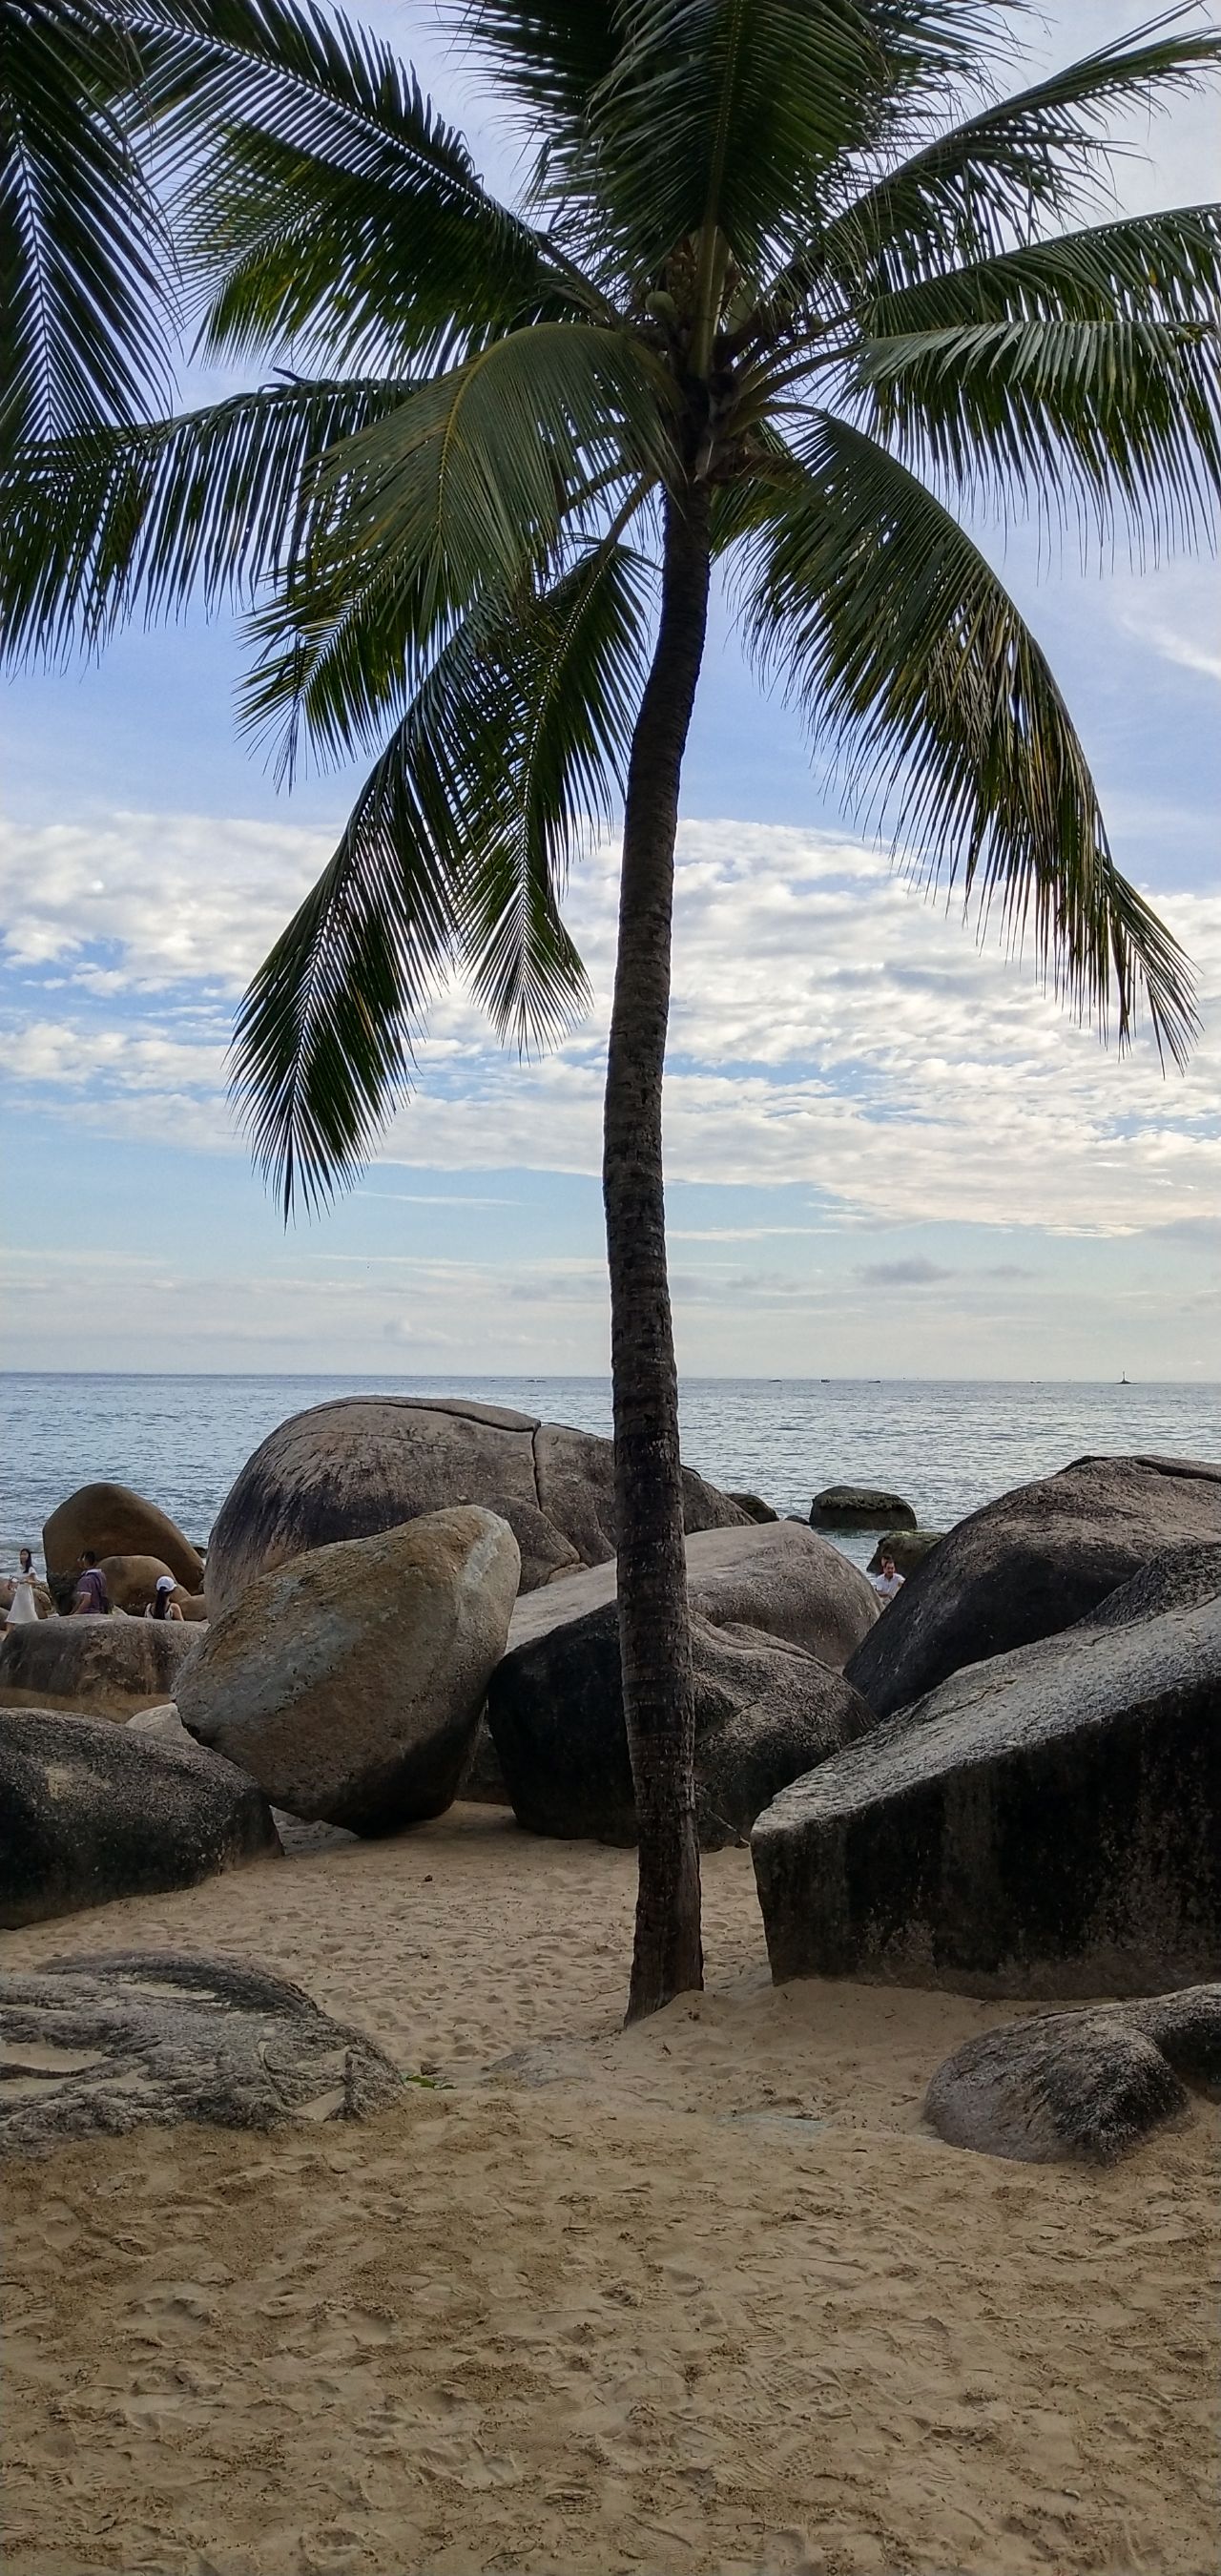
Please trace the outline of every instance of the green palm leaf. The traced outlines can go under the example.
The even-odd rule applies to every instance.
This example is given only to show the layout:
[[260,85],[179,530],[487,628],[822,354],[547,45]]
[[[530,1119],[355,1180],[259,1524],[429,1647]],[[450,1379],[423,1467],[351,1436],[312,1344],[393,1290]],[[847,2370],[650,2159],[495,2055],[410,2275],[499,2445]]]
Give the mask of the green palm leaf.
[[964,531],[908,470],[856,429],[825,414],[814,419],[802,449],[803,474],[777,493],[772,522],[751,547],[747,617],[751,640],[766,667],[780,669],[814,736],[839,752],[851,797],[880,815],[888,809],[919,853],[929,883],[958,881],[1013,946],[1029,937],[1036,968],[1075,1009],[1129,1039],[1142,990],[1159,1044],[1182,1061],[1195,1025],[1189,973],[1178,947],[1115,867],[1086,758],[1045,659],[1005,588]]
[[290,768],[302,733],[330,758],[374,741],[387,719],[397,718],[428,660],[429,641],[464,616],[487,590],[499,598],[532,581],[538,566],[554,559],[567,523],[616,483],[637,489],[676,470],[652,359],[627,333],[553,322],[507,335],[409,395],[397,412],[330,450],[316,487],[319,516],[310,564],[256,624],[260,655],[246,695],[246,719],[255,728],[283,726],[281,759]]
[[1091,511],[1104,535],[1120,509],[1136,535],[1178,540],[1210,529],[1221,484],[1221,344],[1210,323],[1128,318],[1053,318],[980,323],[872,340],[862,350],[862,373],[871,391],[878,428],[909,460],[928,459],[963,491],[1026,510],[1033,491],[1046,511],[1076,498]]
[[463,964],[499,1032],[526,1044],[554,1040],[589,1000],[583,970],[559,915],[559,899],[576,836],[606,811],[632,728],[644,638],[641,561],[615,541],[602,541],[553,585],[471,613],[445,645],[367,782],[332,861],[260,971],[244,1003],[235,1043],[235,1090],[263,1169],[274,1179],[286,1211],[300,1198],[313,1203],[355,1172],[411,1074],[413,1050],[428,1004],[455,966]]
[[828,206],[825,220],[775,283],[749,330],[762,340],[775,331],[804,328],[808,311],[858,313],[882,293],[964,263],[990,260],[1078,213],[1105,191],[1115,150],[1111,123],[1117,113],[1154,107],[1201,84],[1221,62],[1221,34],[1186,23],[1196,14],[1190,7],[1178,7],[932,137],[861,190],[851,169],[840,175],[848,203]]
[[136,63],[121,26],[89,0],[0,0],[0,342],[5,353],[0,438],[5,449],[28,437],[72,435],[98,422],[128,420],[167,379],[168,257],[163,223],[144,176],[123,105]]
[[0,622],[9,659],[95,646],[135,613],[153,620],[178,613],[193,594],[211,608],[226,600],[249,600],[262,582],[291,578],[306,542],[310,521],[310,465],[332,442],[352,435],[403,399],[405,387],[379,379],[276,384],[194,412],[131,427],[105,429],[21,449],[0,486],[10,536],[0,555]]

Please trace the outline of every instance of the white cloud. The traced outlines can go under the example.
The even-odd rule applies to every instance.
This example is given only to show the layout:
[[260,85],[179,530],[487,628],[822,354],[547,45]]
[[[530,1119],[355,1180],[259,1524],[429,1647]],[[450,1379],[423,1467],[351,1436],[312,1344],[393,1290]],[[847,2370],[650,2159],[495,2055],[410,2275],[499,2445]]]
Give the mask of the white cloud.
[[[1163,1076],[1147,1041],[1121,1062],[1040,993],[1029,970],[976,941],[952,909],[926,901],[859,841],[748,824],[684,825],[676,909],[675,986],[665,1120],[667,1167],[675,1181],[801,1184],[853,1220],[891,1223],[956,1220],[1116,1234],[1208,1215],[1221,1198],[1221,900],[1196,895],[1168,898],[1162,909],[1201,970],[1206,1029],[1186,1079]],[[121,818],[109,828],[107,936],[119,971],[146,988],[120,1024],[108,1015],[106,995],[16,1021],[8,1060],[25,1098],[40,1098],[96,1132],[239,1150],[223,1082],[228,1013],[213,997],[239,984],[319,856],[313,835],[176,817]],[[598,996],[592,1018],[558,1055],[526,1066],[490,1045],[482,1019],[460,991],[438,1004],[420,1059],[420,1091],[394,1118],[380,1159],[389,1166],[596,1172],[616,893],[615,853],[601,848],[574,879],[569,915]],[[87,862],[69,834],[10,835],[0,905],[30,952],[76,935],[72,893]],[[166,918],[194,922],[191,933],[159,952],[134,890],[157,874]],[[253,897],[246,872],[263,870]]]
[[4,895],[3,949],[11,966],[20,969],[76,961],[80,980],[100,995],[126,988],[154,991],[195,983],[227,996],[240,991],[325,862],[331,848],[326,836],[294,826],[193,816],[117,812],[98,824],[50,824],[37,829],[0,825],[0,882]]
[[1178,666],[1221,682],[1221,651],[1210,652],[1191,640],[1155,622],[1147,631],[1147,640],[1162,657]]

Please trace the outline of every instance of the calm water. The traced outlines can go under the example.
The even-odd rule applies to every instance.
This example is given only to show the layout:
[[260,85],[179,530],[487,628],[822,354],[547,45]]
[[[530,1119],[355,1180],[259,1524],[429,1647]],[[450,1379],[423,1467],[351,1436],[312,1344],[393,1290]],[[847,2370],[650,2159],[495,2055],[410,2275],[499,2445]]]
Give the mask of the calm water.
[[[754,1489],[782,1512],[807,1512],[812,1493],[830,1482],[878,1482],[906,1497],[927,1526],[943,1527],[1010,1486],[1053,1471],[1083,1453],[1147,1452],[1221,1460],[1221,1386],[903,1381],[690,1380],[681,1390],[685,1458],[718,1485]],[[592,1378],[50,1375],[1,1375],[0,1564],[7,1570],[22,1542],[39,1547],[42,1523],[56,1504],[84,1482],[105,1478],[129,1484],[167,1509],[189,1536],[202,1542],[242,1463],[271,1429],[288,1415],[343,1394],[466,1395],[607,1434],[610,1428],[609,1386]],[[850,1553],[865,1561],[874,1541],[846,1541]]]

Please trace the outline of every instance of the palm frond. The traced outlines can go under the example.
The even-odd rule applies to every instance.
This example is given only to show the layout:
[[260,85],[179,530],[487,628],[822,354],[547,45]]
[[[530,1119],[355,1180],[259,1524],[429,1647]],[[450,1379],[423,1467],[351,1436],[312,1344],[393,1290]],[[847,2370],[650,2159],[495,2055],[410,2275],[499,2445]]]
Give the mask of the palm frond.
[[313,463],[333,442],[352,436],[403,399],[406,389],[392,379],[280,383],[192,412],[132,427],[106,428],[21,449],[0,481],[7,542],[0,552],[0,634],[10,660],[93,647],[141,611],[149,621],[177,614],[194,593],[210,608],[224,600],[249,601],[263,582],[291,580],[309,534]]
[[[503,676],[507,776],[489,780],[486,804],[491,829],[471,881],[462,941],[475,993],[499,1035],[525,1047],[560,1034],[572,1016],[576,961],[557,909],[572,858],[593,823],[610,821],[616,791],[621,791],[645,673],[646,605],[652,568],[610,532],[529,605],[506,631]],[[620,518],[631,515],[632,495]]]
[[646,352],[628,334],[557,322],[510,334],[410,394],[399,413],[330,451],[317,481],[319,519],[311,561],[255,624],[260,653],[245,698],[245,721],[259,731],[282,726],[281,764],[290,768],[303,735],[329,758],[378,739],[404,706],[435,643],[485,594],[515,593],[549,561],[593,494],[646,484],[675,470],[657,379]]
[[971,324],[1019,320],[1141,320],[1215,324],[1221,299],[1221,205],[1209,204],[1124,217],[1020,246],[1002,254],[945,271],[937,270],[897,290],[880,294],[863,317],[871,337],[901,336]]
[[614,64],[591,101],[585,151],[605,219],[616,230],[629,270],[642,277],[658,269],[678,246],[697,234],[704,257],[730,259],[749,277],[797,243],[808,221],[820,174],[869,137],[872,111],[886,87],[886,64],[866,7],[853,0],[732,0],[631,0],[622,13],[623,37]]
[[1181,542],[1211,532],[1221,487],[1221,342],[1211,321],[1121,316],[1114,318],[1036,318],[966,324],[874,339],[862,346],[861,365],[878,431],[909,463],[929,465],[962,493],[1024,514],[1031,506],[1063,516],[1074,503],[1106,536],[1118,511],[1136,542]]
[[[480,330],[488,319],[526,315],[549,297],[585,308],[596,298],[562,253],[482,187],[463,137],[437,114],[408,67],[373,33],[314,0],[122,0],[140,35],[145,74],[142,97],[154,128],[159,176],[177,188],[182,252],[197,282],[216,289],[206,332],[210,347],[265,348],[279,328],[308,332],[328,363],[369,349],[376,296],[390,287],[384,361],[399,369],[439,329],[438,306],[449,296],[451,330]],[[290,273],[295,255],[305,271],[296,289]]]
[[994,101],[928,141],[896,166],[877,175],[823,225],[777,278],[753,327],[759,337],[800,325],[807,308],[831,297],[858,311],[883,294],[953,266],[992,259],[1055,224],[1064,225],[1110,192],[1116,121],[1138,107],[1151,111],[1200,86],[1221,64],[1221,32],[1200,25],[1194,6],[1175,7],[1005,99]]
[[313,1204],[352,1178],[411,1076],[414,1046],[429,1000],[460,963],[501,1034],[540,1044],[553,1040],[589,1000],[584,973],[558,912],[564,874],[585,818],[603,813],[630,733],[643,636],[642,566],[626,548],[603,539],[550,588],[479,603],[445,644],[369,778],[331,863],[258,974],[242,1008],[235,1044],[235,1093],[262,1169],[276,1185],[286,1215],[299,1197]]
[[90,0],[0,0],[0,340],[4,354],[4,383],[0,399],[0,444],[5,452],[27,438],[72,436],[99,422],[127,421],[167,380],[172,267],[163,222],[144,174],[125,97],[139,68],[120,22]]
[[815,738],[839,754],[850,798],[903,831],[929,883],[957,883],[1015,949],[1029,939],[1038,971],[1076,1011],[1128,1041],[1142,992],[1159,1046],[1183,1061],[1195,1026],[1190,969],[1142,897],[1116,870],[1086,757],[1042,652],[1001,582],[962,528],[904,466],[852,426],[825,414],[813,418],[801,453],[804,477],[778,490],[772,524],[750,547],[747,618],[751,640],[764,665],[782,673]]

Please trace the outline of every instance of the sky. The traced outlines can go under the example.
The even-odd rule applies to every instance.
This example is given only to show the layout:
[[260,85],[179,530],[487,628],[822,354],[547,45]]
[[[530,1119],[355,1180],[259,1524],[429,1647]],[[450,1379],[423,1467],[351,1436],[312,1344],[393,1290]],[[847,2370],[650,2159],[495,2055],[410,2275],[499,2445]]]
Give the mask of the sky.
[[[1025,965],[980,942],[955,905],[931,901],[854,827],[832,778],[811,764],[796,716],[756,687],[720,599],[684,773],[665,1128],[670,1254],[680,1368],[692,1375],[1216,1379],[1221,1266],[1221,891],[1216,862],[1221,623],[1212,561],[1089,561],[981,523],[975,527],[1051,657],[1095,769],[1119,866],[1154,898],[1197,966],[1204,1032],[1187,1073],[1164,1076],[1147,1037],[1122,1059],[1068,1019]],[[567,915],[595,992],[591,1015],[556,1055],[526,1064],[499,1048],[460,990],[432,1011],[415,1087],[353,1194],[286,1233],[226,1104],[224,1053],[242,987],[334,846],[357,773],[309,774],[286,796],[237,734],[232,703],[243,655],[233,622],[186,624],[121,636],[99,664],[23,674],[6,688],[0,868],[0,1007],[5,1095],[0,1367],[468,1374],[603,1374],[609,1334],[597,1159],[617,873],[613,839],[593,846],[572,879]],[[374,1],[362,14],[397,40],[456,119],[494,185],[512,187],[514,162],[489,98],[446,50],[432,6]],[[1131,140],[1119,187],[1125,205],[1184,204],[1210,194],[1216,106],[1190,100]],[[1030,61],[1067,60],[1125,24],[1114,8],[1073,1],[1025,24]]]

